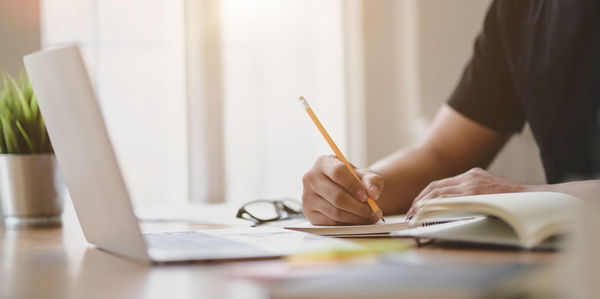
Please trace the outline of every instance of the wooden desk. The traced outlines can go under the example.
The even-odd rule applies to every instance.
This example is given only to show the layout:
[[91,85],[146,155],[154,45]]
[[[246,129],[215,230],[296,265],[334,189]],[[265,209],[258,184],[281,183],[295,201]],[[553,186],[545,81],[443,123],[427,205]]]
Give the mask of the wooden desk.
[[[86,242],[75,218],[65,220],[63,228],[16,230],[0,228],[0,298],[173,298],[266,298],[266,288],[263,284],[249,280],[231,279],[224,270],[228,265],[210,265],[192,264],[157,266],[142,266],[97,249]],[[476,263],[498,263],[514,261],[525,263],[543,263],[553,261],[557,255],[552,253],[507,251],[498,251],[428,248],[413,248],[410,252],[422,258],[440,258],[463,259]],[[147,230],[198,229],[194,226],[172,223],[163,223],[159,225],[146,226]]]

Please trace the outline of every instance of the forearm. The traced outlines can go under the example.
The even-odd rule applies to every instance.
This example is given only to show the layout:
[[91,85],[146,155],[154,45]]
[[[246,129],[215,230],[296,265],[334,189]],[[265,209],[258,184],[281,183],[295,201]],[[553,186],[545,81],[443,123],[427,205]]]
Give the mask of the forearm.
[[430,131],[422,144],[417,147],[397,153],[374,164],[371,169],[381,175],[384,180],[383,192],[378,201],[385,214],[405,213],[410,207],[413,200],[423,188],[433,181],[459,174],[474,167],[486,168],[497,153],[507,141],[510,135],[503,134],[482,126],[463,116],[449,107],[445,105],[436,116],[431,126]]
[[431,151],[423,147],[417,147],[398,152],[375,163],[370,169],[381,175],[384,179],[384,186],[382,194],[379,199],[378,203],[385,214],[391,214],[404,213],[410,208],[412,201],[424,187],[428,185],[431,181],[458,174],[461,170],[454,169],[448,165]]

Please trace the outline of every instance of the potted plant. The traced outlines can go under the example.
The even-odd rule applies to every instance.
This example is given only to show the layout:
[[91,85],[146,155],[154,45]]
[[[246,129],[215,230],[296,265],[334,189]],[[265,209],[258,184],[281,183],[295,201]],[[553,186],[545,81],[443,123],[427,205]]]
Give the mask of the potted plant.
[[62,212],[62,200],[59,190],[60,183],[53,151],[30,81],[23,72],[17,79],[7,74],[2,74],[0,84],[0,200],[6,226],[12,227],[56,225],[61,223],[60,216]]

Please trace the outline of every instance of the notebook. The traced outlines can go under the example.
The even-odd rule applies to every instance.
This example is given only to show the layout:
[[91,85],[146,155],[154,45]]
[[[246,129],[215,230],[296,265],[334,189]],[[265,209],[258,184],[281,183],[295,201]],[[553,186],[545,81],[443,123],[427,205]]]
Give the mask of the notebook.
[[392,232],[404,230],[417,226],[429,226],[474,218],[470,215],[453,217],[446,217],[438,219],[430,218],[427,222],[417,223],[406,221],[406,215],[401,215],[385,216],[386,222],[380,222],[376,224],[365,225],[325,226],[313,225],[307,221],[291,224],[283,227],[287,229],[305,232],[325,236],[329,236],[343,238],[356,238],[379,237],[389,237]]
[[397,215],[393,216],[385,216],[386,221],[385,223],[381,223],[369,225],[359,225],[337,226],[325,226],[313,225],[308,221],[284,227],[288,229],[326,236],[345,237],[351,238],[362,237],[376,237],[389,236],[390,232],[409,228],[409,222],[406,221],[405,215]]
[[[491,244],[516,246],[524,248],[544,247],[551,246],[556,237],[568,232],[570,224],[582,200],[566,194],[553,192],[525,192],[519,193],[492,194],[425,200],[417,203],[418,212],[410,222],[411,229],[394,232],[390,235],[397,237],[408,237]],[[422,226],[432,220],[455,219],[462,216],[465,220],[430,226]]]

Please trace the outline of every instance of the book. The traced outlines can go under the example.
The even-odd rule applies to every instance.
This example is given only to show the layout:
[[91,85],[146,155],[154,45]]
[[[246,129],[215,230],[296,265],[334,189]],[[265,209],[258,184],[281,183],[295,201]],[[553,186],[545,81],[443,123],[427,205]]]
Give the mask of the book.
[[[409,224],[410,229],[393,232],[391,236],[466,242],[516,246],[529,249],[536,247],[554,247],[556,237],[567,233],[578,208],[581,203],[580,199],[567,194],[552,192],[524,192],[520,193],[491,194],[457,197],[442,198],[431,200],[424,200],[417,203],[417,212]],[[424,225],[434,219],[438,221],[448,218],[454,219],[463,217],[463,220],[435,225]]]
[[406,219],[405,215],[397,215],[393,216],[386,216],[386,223],[380,223],[368,225],[327,226],[312,225],[309,221],[284,227],[287,229],[311,233],[325,236],[346,237],[350,238],[367,237],[381,237],[388,236],[391,232],[409,228],[409,223]]

